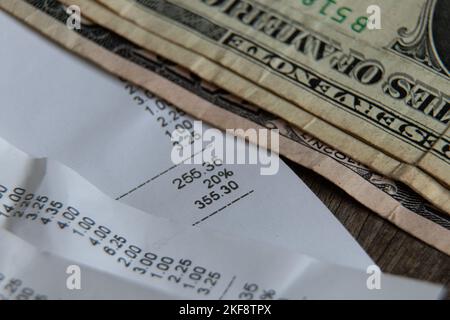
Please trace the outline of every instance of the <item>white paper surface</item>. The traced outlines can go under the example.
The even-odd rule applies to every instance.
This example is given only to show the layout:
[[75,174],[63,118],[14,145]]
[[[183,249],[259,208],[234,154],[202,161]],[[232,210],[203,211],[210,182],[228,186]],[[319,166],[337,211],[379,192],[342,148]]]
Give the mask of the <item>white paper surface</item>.
[[[278,175],[261,177],[258,165],[223,166],[234,172],[233,179],[239,186],[238,190],[203,210],[197,209],[193,202],[209,191],[200,180],[181,190],[172,182],[193,167],[181,166],[169,170],[173,165],[170,159],[171,144],[158,117],[168,120],[177,115],[173,110],[152,99],[147,99],[144,106],[138,106],[139,98],[145,98],[144,94],[105,74],[59,48],[0,11],[0,29],[8,31],[0,33],[0,41],[9,45],[0,47],[0,85],[2,124],[0,128],[0,136],[34,156],[52,158],[72,168],[112,198],[122,197],[120,201],[152,214],[171,219],[189,227],[199,221],[198,228],[213,228],[227,234],[233,234],[242,239],[248,238],[269,243],[307,254],[332,263],[364,269],[373,262],[327,209],[303,183],[281,162]],[[226,206],[245,194],[249,195],[232,205]],[[152,116],[145,106],[149,107],[156,115]],[[187,117],[180,117],[178,121],[185,121]],[[200,221],[211,214],[210,218]]]
[[46,159],[34,159],[0,139],[0,167],[9,169],[0,171],[0,225],[38,248],[93,268],[127,279],[132,283],[186,299],[415,299],[435,299],[440,297],[443,287],[386,275],[381,276],[381,290],[370,290],[367,286],[367,275],[364,271],[325,263],[308,256],[266,243],[226,236],[200,228],[183,225],[138,210],[109,198],[72,170],[56,162]]
[[[85,299],[173,299],[177,296],[166,294],[160,290],[156,291],[146,287],[132,283],[119,277],[84,266],[80,266],[80,264],[39,250],[4,229],[0,229],[0,300],[28,300]],[[67,285],[71,271],[70,266],[79,266],[81,275],[79,290],[74,288],[69,289]]]

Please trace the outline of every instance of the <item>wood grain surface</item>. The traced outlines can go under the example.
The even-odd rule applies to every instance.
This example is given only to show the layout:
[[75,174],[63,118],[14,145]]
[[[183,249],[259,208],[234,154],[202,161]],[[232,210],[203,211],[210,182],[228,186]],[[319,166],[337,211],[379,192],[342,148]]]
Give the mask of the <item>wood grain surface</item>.
[[362,205],[332,183],[311,171],[287,160],[283,159],[325,204],[380,267],[385,272],[447,285],[448,292],[447,299],[450,299],[450,257],[405,232]]

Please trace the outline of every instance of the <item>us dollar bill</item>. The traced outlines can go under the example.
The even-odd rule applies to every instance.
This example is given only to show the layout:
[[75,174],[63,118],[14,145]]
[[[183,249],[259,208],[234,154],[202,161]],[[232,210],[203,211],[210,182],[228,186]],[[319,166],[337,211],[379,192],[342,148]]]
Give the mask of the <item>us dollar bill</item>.
[[318,173],[337,185],[364,205],[408,232],[445,253],[450,254],[450,218],[404,184],[379,175],[367,167],[281,119],[242,99],[200,78],[191,72],[130,42],[126,39],[100,26],[89,22],[83,23],[79,30],[68,29],[66,25],[69,15],[66,11],[67,7],[60,2],[53,0],[40,1],[34,0],[22,0],[20,1],[0,1],[0,7],[31,26],[59,44],[110,72],[135,83],[152,91],[196,117],[203,118],[212,124],[222,129],[243,128],[278,128],[281,134],[280,141],[280,152],[288,158]]
[[[446,212],[450,212],[448,184],[450,180],[449,159],[449,128],[448,72],[446,58],[445,15],[448,10],[447,2],[435,0],[371,1],[338,1],[339,6],[328,1],[206,0],[187,1],[175,0],[96,0],[118,14],[152,33],[188,49],[197,55],[193,63],[182,63],[190,69],[203,69],[215,83],[271,112],[383,174],[405,183]],[[384,23],[382,30],[369,30],[366,26],[366,9],[374,4],[380,8]],[[127,32],[127,38],[136,41],[136,33]],[[230,70],[238,76],[223,76],[224,70]],[[222,68],[211,69],[210,61]]]

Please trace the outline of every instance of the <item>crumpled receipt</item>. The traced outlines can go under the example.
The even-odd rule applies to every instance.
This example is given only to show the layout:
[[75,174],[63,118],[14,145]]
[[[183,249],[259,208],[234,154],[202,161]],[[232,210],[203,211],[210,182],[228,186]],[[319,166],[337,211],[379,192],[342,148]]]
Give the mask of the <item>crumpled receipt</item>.
[[[136,286],[135,294],[143,298],[167,297],[187,299],[408,299],[438,299],[443,291],[441,286],[381,274],[380,289],[368,289],[368,274],[362,271],[319,261],[311,257],[265,243],[224,235],[218,232],[183,225],[133,208],[107,197],[90,183],[66,166],[48,159],[35,159],[0,139],[0,225],[20,239],[1,232],[0,274],[12,278],[28,278],[23,280],[35,284],[38,295],[56,298],[72,297],[64,287],[66,279],[59,275],[70,265],[79,264],[81,281],[87,281],[101,292],[86,292],[87,296],[98,297],[126,298],[133,296],[131,287]],[[38,266],[43,263],[53,264],[53,272],[42,277],[39,272],[30,272],[30,266]],[[8,299],[11,288],[0,282],[0,294]],[[42,259],[43,252],[52,258]],[[105,275],[93,278],[92,273]],[[125,280],[126,286],[118,285]],[[118,279],[109,281],[111,277]]]

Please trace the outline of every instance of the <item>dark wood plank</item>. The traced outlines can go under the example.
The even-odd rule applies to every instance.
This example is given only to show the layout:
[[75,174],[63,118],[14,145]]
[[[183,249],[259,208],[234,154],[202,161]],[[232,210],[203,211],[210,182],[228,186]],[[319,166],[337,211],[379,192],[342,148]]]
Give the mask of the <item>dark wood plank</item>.
[[289,161],[285,160],[296,173],[328,207],[338,219],[356,239],[369,255],[380,267],[385,272],[442,284],[446,285],[449,290],[448,298],[450,299],[450,257],[405,232],[362,205],[332,183],[311,171]]

